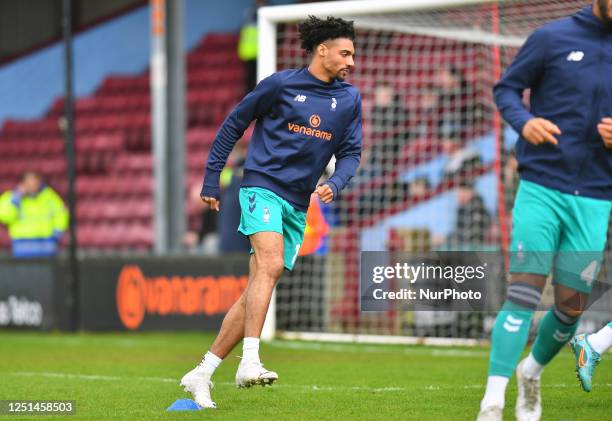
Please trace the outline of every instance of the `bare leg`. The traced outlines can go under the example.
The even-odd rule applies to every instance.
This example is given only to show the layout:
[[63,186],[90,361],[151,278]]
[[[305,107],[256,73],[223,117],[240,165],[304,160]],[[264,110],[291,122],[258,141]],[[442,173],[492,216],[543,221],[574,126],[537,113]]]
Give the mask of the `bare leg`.
[[554,286],[555,303],[559,310],[565,314],[572,317],[580,317],[585,310],[589,298],[589,294],[579,292],[562,285],[558,284]]
[[244,332],[246,305],[246,295],[254,277],[257,269],[257,263],[254,255],[251,255],[249,265],[249,275],[247,284],[247,288],[243,292],[239,300],[234,303],[224,318],[221,328],[210,349],[211,352],[223,360],[244,336]]
[[251,243],[255,251],[254,255],[257,269],[253,278],[249,284],[246,294],[246,316],[244,328],[244,336],[259,338],[261,333],[273,290],[276,283],[282,275],[284,267],[283,238],[281,234],[274,232],[260,232],[250,236]]
[[[246,298],[248,289],[257,272],[257,263],[254,256],[251,256],[249,264],[249,279],[247,283],[247,288],[243,293],[237,302],[234,303],[224,318],[221,328],[210,349],[210,352],[220,359],[224,359],[244,336],[244,328],[246,312]],[[195,401],[201,406],[207,408],[216,408],[216,404],[211,400],[211,392],[212,386],[211,377],[219,364],[219,360],[207,354],[202,361],[192,370],[185,374],[181,380],[181,385],[185,391],[191,393]],[[266,379],[269,385],[276,379]]]

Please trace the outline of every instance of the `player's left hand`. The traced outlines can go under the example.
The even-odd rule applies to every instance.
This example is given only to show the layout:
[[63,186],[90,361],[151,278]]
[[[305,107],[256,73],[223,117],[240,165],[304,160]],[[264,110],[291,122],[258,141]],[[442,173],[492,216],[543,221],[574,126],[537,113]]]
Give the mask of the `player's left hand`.
[[320,184],[322,185],[317,186],[315,192],[318,196],[320,200],[327,204],[333,201],[333,191],[329,185],[325,184]]
[[603,139],[604,143],[607,148],[612,148],[612,118],[603,118],[597,127],[599,133]]

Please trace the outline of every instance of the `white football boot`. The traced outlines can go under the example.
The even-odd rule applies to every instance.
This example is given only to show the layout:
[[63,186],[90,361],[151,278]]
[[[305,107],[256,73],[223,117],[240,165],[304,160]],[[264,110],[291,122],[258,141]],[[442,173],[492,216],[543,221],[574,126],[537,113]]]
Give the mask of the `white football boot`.
[[236,386],[240,388],[247,388],[256,385],[264,386],[273,384],[278,378],[277,373],[268,370],[264,368],[261,362],[257,361],[242,359],[238,368],[235,379]]
[[211,391],[214,386],[211,380],[210,374],[206,373],[201,365],[198,365],[182,377],[180,384],[184,389],[185,392],[191,393],[194,401],[201,407],[206,408],[215,409],[216,405],[211,398]]
[[517,421],[539,421],[541,417],[542,412],[540,390],[540,378],[529,378],[522,374],[522,367],[525,360],[522,360],[517,367],[516,373],[518,392],[515,411],[515,414]]
[[477,421],[503,421],[503,408],[499,406],[492,405],[481,409],[477,417]]

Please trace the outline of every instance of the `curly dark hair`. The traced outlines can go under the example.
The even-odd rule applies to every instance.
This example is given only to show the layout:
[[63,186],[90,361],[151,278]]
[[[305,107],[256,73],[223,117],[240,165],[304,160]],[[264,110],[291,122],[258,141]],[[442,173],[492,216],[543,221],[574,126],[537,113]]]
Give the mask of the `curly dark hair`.
[[346,38],[351,40],[355,40],[355,31],[353,21],[347,21],[342,19],[329,16],[324,20],[318,18],[309,14],[309,17],[298,26],[301,46],[307,53],[312,53],[315,47],[325,41],[340,38]]

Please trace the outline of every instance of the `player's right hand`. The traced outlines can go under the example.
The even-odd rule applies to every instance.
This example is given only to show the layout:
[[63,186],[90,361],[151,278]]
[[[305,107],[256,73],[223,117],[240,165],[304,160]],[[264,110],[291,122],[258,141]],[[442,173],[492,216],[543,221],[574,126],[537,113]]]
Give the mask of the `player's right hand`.
[[533,118],[528,121],[523,128],[522,135],[526,140],[535,145],[539,145],[545,143],[550,143],[554,145],[558,145],[558,140],[552,135],[561,135],[561,130],[555,124],[548,120],[541,118]]
[[604,141],[605,146],[608,148],[612,148],[612,118],[607,117],[602,119],[598,126],[598,131]]
[[200,197],[202,198],[203,202],[209,205],[211,209],[218,211],[219,211],[220,201],[213,197],[209,197],[204,196]]

